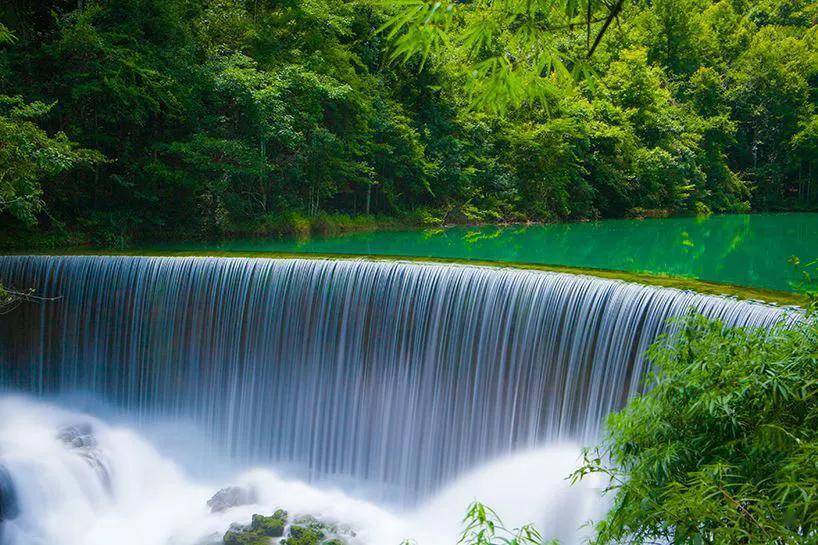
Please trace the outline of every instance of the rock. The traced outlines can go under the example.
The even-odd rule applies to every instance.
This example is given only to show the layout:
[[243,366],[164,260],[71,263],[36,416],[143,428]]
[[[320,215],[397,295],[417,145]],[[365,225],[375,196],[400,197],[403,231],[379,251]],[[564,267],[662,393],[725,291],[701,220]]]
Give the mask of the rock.
[[287,537],[279,541],[280,545],[347,545],[346,541],[338,534],[342,532],[355,536],[351,531],[346,532],[335,525],[328,524],[309,515],[301,516],[295,519],[290,527],[286,528],[288,513],[280,509],[270,516],[265,516],[258,514],[253,514],[251,525],[232,525],[222,540],[225,545],[270,545],[272,538],[282,537],[287,529]]
[[82,423],[80,424],[67,426],[58,430],[57,437],[59,439],[70,448],[79,449],[92,449],[98,446],[97,440],[93,433],[93,429],[90,423]]
[[111,484],[110,473],[105,459],[98,447],[98,441],[94,434],[92,425],[86,422],[61,428],[57,433],[57,438],[64,443],[67,448],[74,450],[89,463],[96,472],[106,490],[111,491]]
[[286,511],[278,510],[273,516],[267,517],[258,514],[254,514],[252,518],[251,531],[267,537],[283,537],[287,515]]
[[355,537],[355,533],[350,526],[329,523],[320,520],[311,515],[302,515],[294,520],[288,534],[287,538],[281,541],[281,545],[348,545],[343,536]]
[[250,531],[250,525],[246,524],[232,523],[230,526],[228,531],[232,531],[237,533],[246,532]]
[[228,531],[223,538],[223,543],[226,545],[270,545],[270,538],[247,532],[242,532]]
[[[302,526],[312,528],[319,530],[325,534],[337,539],[339,543],[344,543],[340,536],[356,537],[356,533],[352,527],[346,524],[341,524],[329,523],[320,520],[311,515],[301,515],[293,521],[293,525]],[[336,540],[332,539],[323,543],[329,543]]]
[[226,545],[269,545],[270,541],[270,538],[264,536],[260,536],[253,533],[230,530],[224,535],[223,542]]
[[251,525],[243,525],[233,524],[224,536],[222,541],[226,545],[269,545],[271,538],[283,537],[288,515],[286,511],[279,509],[271,516],[265,516],[258,514],[253,514]]
[[295,525],[319,529],[330,529],[330,525],[326,524],[318,519],[311,515],[301,515],[293,520],[293,525]]
[[292,526],[289,530],[288,537],[281,541],[281,545],[320,545],[326,536],[324,532],[320,528],[312,526]]
[[15,519],[19,514],[19,505],[15,489],[9,472],[0,464],[0,524],[7,520]]
[[220,489],[207,503],[210,508],[211,513],[223,512],[234,507],[253,504],[257,502],[257,497],[255,489],[233,486]]

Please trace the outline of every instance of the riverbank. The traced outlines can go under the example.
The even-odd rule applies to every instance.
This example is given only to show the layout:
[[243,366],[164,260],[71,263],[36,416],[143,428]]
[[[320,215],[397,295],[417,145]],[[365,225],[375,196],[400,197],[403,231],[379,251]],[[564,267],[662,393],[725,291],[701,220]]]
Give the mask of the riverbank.
[[485,221],[456,216],[442,211],[422,208],[403,215],[372,215],[323,212],[311,217],[297,212],[270,215],[257,220],[230,225],[226,230],[208,237],[200,233],[163,229],[161,235],[153,234],[137,236],[133,233],[108,233],[100,237],[78,227],[70,228],[62,225],[43,232],[22,226],[0,233],[0,253],[34,250],[55,252],[61,249],[80,247],[125,249],[167,244],[195,244],[222,245],[245,240],[293,239],[299,240],[367,233],[423,230],[432,232],[444,229],[466,229],[489,228],[497,229],[594,225],[624,221],[643,222],[647,225],[657,221],[691,220],[701,222],[720,217],[743,217],[784,216],[790,214],[818,214],[818,210],[812,209],[756,211],[747,213],[698,215],[694,214],[673,214],[666,210],[648,210],[636,209],[621,217],[549,222],[535,221]]
[[[310,217],[295,212],[291,212],[230,226],[228,230],[217,234],[215,240],[228,241],[237,239],[281,237],[306,238],[316,236],[337,236],[346,234],[444,227],[443,222],[431,216],[418,213],[404,216],[356,215],[341,213],[323,213]],[[94,235],[81,229],[71,229],[63,227],[44,232],[21,227],[0,234],[0,251],[10,252],[24,250],[57,251],[62,248],[86,246],[90,247],[101,246],[122,249],[142,244],[184,240],[189,241],[205,241],[201,233],[179,232],[167,229],[162,236],[135,237],[128,233],[107,232],[103,235]]]

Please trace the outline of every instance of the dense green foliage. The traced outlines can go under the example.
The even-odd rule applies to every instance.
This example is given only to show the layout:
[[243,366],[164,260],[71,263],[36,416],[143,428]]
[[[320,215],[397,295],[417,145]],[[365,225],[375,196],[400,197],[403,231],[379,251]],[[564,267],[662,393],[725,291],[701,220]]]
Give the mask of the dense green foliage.
[[[53,105],[39,102],[27,103],[21,98],[0,94],[0,212],[19,221],[29,224],[36,222],[36,214],[42,210],[42,197],[41,179],[61,173],[83,164],[90,164],[101,159],[98,153],[79,149],[61,131],[52,137],[37,125],[37,120],[49,113]],[[7,45],[14,43],[15,37],[0,23],[0,44]]]
[[[611,8],[592,1],[592,27],[579,26],[586,2],[570,2],[574,10],[553,20],[549,10],[499,19],[490,2],[476,3],[465,16],[498,31],[474,35],[442,54],[438,48],[404,63],[393,62],[396,41],[413,27],[402,25],[390,39],[390,20],[413,2],[318,0],[11,0],[0,5],[4,44],[0,47],[0,161],[3,234],[10,243],[70,233],[104,244],[122,244],[138,238],[196,237],[380,226],[386,216],[405,222],[475,221],[548,221],[650,214],[811,207],[818,203],[817,32],[818,9],[807,0],[666,0],[625,2],[589,60],[583,62]],[[508,92],[518,97],[502,115],[476,107],[474,97],[488,97],[482,105],[507,102],[490,71],[467,77],[494,47],[520,54],[538,34],[536,25],[547,26],[551,56],[537,79],[519,77]],[[563,75],[563,67],[595,74],[576,81]],[[454,10],[451,34],[461,32],[463,11]],[[478,42],[471,56],[461,53]],[[364,221],[349,217],[369,213]]]
[[691,316],[678,334],[655,344],[648,353],[656,368],[649,391],[609,419],[609,434],[601,449],[587,453],[586,465],[575,476],[601,471],[611,477],[609,492],[614,494],[612,507],[606,518],[598,524],[596,543],[755,544],[818,544],[818,323],[814,314],[799,327],[765,330],[725,329],[722,324]]

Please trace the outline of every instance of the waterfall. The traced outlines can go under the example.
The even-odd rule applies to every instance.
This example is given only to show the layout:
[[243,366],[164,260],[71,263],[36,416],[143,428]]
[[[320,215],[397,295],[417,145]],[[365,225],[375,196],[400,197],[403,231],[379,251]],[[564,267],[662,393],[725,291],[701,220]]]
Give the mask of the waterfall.
[[422,499],[481,462],[515,451],[559,441],[588,442],[598,436],[604,417],[639,390],[647,364],[642,355],[659,334],[674,326],[667,321],[694,309],[731,326],[770,326],[788,315],[783,309],[763,304],[569,274],[455,265],[339,260],[73,256],[13,256],[0,258],[0,281],[17,289],[31,289],[52,301],[24,304],[0,323],[0,386],[37,395],[93,392],[143,421],[180,417],[194,420],[217,447],[241,463],[284,463],[307,469],[312,479],[335,477],[379,484],[393,496]]

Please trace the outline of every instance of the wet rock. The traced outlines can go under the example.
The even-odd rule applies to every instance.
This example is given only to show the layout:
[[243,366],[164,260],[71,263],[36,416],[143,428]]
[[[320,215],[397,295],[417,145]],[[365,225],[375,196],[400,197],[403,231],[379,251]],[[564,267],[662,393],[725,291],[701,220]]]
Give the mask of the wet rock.
[[220,489],[207,503],[212,513],[223,512],[234,507],[253,504],[257,502],[257,497],[255,489],[233,486]]
[[70,448],[79,449],[95,449],[98,445],[97,440],[93,433],[93,427],[88,422],[64,427],[57,431],[57,438]]
[[223,538],[224,545],[269,545],[271,538],[283,537],[288,515],[286,511],[279,509],[271,516],[265,516],[258,514],[254,514],[250,525],[239,525],[234,523],[226,533]]
[[111,481],[110,474],[107,463],[102,453],[98,448],[98,441],[94,433],[93,426],[89,423],[81,423],[64,427],[58,430],[57,434],[57,438],[64,443],[67,448],[75,451],[88,462],[98,475],[102,483],[106,490],[111,491]]
[[343,533],[354,538],[355,533],[349,527],[332,524],[320,520],[310,515],[305,515],[294,520],[292,525],[289,529],[288,536],[279,543],[282,545],[346,545],[346,541],[342,536]]
[[260,536],[254,533],[249,531],[249,526],[242,526],[233,524],[225,534],[222,541],[226,545],[269,545],[270,538],[264,536]]
[[312,515],[300,515],[293,520],[292,523],[294,525],[306,527],[319,529],[323,529],[328,527],[328,525],[320,521]]
[[282,537],[287,519],[287,512],[283,510],[277,510],[273,516],[267,517],[256,514],[253,515],[251,525],[251,531],[264,536],[271,537]]
[[1,464],[0,467],[0,526],[4,521],[16,518],[19,514],[19,505],[13,482],[9,473]]
[[302,526],[294,525],[289,530],[287,538],[281,541],[281,545],[320,545],[325,539],[326,535],[322,529],[313,525],[307,526]]
[[235,522],[230,525],[229,531],[237,532],[238,533],[251,531],[250,530],[251,527],[250,524],[245,524],[235,523]]
[[222,542],[226,545],[270,545],[270,538],[263,536],[256,535],[256,534],[244,531],[241,532],[230,530],[225,535]]
[[309,515],[301,516],[293,520],[291,525],[287,528],[288,513],[283,510],[278,510],[271,516],[253,515],[251,525],[232,525],[222,540],[225,545],[270,545],[272,538],[283,537],[286,529],[286,538],[279,540],[279,545],[348,545],[342,534],[349,536],[356,535],[352,531],[333,524],[329,524]]
[[[344,543],[340,536],[356,537],[356,533],[352,527],[346,524],[342,524],[328,523],[318,519],[311,515],[303,515],[296,518],[293,522],[293,526],[302,526],[319,530],[326,535],[331,536],[338,539],[340,543]],[[322,542],[327,544],[334,540]]]

